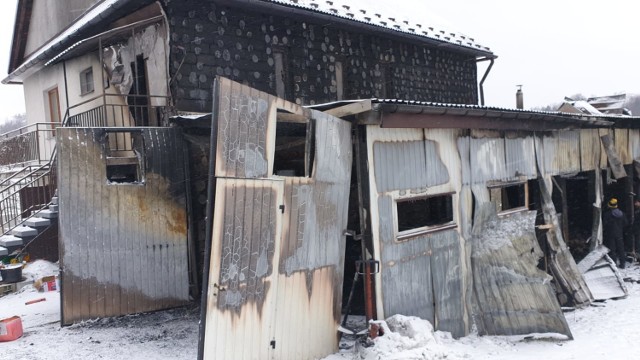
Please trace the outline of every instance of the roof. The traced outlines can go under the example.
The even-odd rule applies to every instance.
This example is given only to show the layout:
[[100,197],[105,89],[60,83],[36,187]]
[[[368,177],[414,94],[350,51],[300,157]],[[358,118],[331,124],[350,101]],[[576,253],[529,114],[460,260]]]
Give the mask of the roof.
[[375,10],[375,2],[371,2],[371,9],[357,8],[351,5],[353,2],[342,0],[258,0],[264,2],[276,3],[290,7],[303,9],[328,15],[382,28],[396,32],[413,35],[422,38],[433,40],[479,51],[484,55],[493,55],[489,47],[480,44],[473,38],[449,29],[440,28],[432,24],[427,23],[423,24],[419,20],[413,19],[409,19],[411,12],[411,8],[406,8],[406,18],[402,18],[386,15],[387,12],[382,10]]
[[[254,11],[266,11],[285,13],[289,16],[305,16],[334,21],[347,26],[353,26],[384,33],[398,35],[435,46],[445,47],[479,57],[496,58],[488,47],[479,44],[472,38],[459,33],[447,31],[413,21],[397,19],[393,17],[384,16],[382,11],[378,12],[371,10],[352,8],[346,0],[220,0],[227,4],[246,7]],[[24,48],[27,38],[32,4],[32,0],[20,0],[17,10],[9,71],[9,75],[1,82],[6,83],[22,80],[44,66],[44,64],[66,51],[75,44],[104,30],[103,25],[153,1],[151,0],[104,0],[88,10],[72,24],[25,59]]]

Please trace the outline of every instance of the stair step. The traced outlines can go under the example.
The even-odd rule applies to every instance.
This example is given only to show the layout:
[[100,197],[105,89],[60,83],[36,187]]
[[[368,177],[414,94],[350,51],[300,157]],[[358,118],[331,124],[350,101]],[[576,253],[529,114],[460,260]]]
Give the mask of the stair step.
[[36,229],[26,226],[19,226],[11,230],[11,234],[18,237],[26,237],[35,236],[39,233]]
[[8,250],[4,247],[0,246],[0,256],[8,255]]
[[23,244],[23,239],[20,238],[12,235],[2,235],[4,236],[0,236],[0,246],[7,247],[12,247],[19,246]]
[[48,226],[52,223],[49,219],[38,217],[32,217],[24,221],[24,225],[31,227],[44,227]]
[[59,206],[55,204],[50,204],[52,205],[49,205],[48,209],[55,212],[58,212],[59,208]]
[[57,205],[58,205],[58,198],[59,197],[55,196],[51,198],[51,203]]
[[50,219],[54,219],[58,217],[58,213],[57,211],[47,210],[43,210],[38,213],[39,218],[40,217]]

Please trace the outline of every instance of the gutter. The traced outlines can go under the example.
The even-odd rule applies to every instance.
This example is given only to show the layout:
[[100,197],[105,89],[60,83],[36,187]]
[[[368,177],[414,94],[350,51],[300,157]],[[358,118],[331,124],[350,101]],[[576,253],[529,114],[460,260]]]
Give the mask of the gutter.
[[485,72],[480,82],[479,83],[480,103],[481,107],[485,105],[484,94],[484,88],[483,86],[486,79],[494,64],[494,62],[495,58],[482,58],[477,60],[477,63],[483,61],[490,60],[490,63]]
[[27,76],[44,67],[44,63],[64,50],[74,43],[81,40],[85,36],[78,35],[84,31],[98,25],[129,3],[133,3],[133,0],[104,0],[86,12],[83,16],[37,50],[32,54],[17,68],[12,71],[6,78],[2,80],[2,84],[19,83]]

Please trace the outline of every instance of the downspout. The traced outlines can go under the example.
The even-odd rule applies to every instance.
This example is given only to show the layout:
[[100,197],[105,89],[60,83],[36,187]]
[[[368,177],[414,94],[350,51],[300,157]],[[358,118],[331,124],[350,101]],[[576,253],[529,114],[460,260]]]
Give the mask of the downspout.
[[484,106],[485,105],[484,96],[484,91],[483,86],[486,79],[493,66],[495,58],[483,58],[476,61],[479,62],[488,60],[491,62],[490,63],[483,76],[479,84],[480,101],[480,105]]

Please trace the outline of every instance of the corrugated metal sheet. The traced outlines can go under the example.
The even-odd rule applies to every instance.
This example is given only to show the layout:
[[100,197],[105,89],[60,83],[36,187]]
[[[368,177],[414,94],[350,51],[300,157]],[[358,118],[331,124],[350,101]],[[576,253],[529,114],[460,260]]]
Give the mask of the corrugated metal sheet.
[[640,160],[640,129],[629,129],[629,145],[631,153],[633,160]]
[[397,314],[417,316],[430,321],[437,330],[449,331],[456,337],[465,336],[465,310],[463,302],[463,281],[460,263],[461,259],[460,240],[457,228],[417,237],[401,242],[395,241],[393,216],[394,208],[394,200],[389,196],[379,196],[378,200],[379,222],[379,246],[380,250],[382,298],[385,317]]
[[533,333],[559,333],[571,336],[571,332],[558,303],[554,291],[549,282],[550,276],[536,267],[542,253],[537,241],[534,228],[536,215],[535,211],[520,212],[507,216],[497,217],[493,206],[488,203],[480,207],[474,230],[472,260],[473,268],[474,286],[478,307],[477,325],[481,334],[498,335],[511,335]]
[[164,128],[140,128],[145,149],[141,157],[145,172],[144,184],[111,184],[107,183],[106,164],[108,141],[104,129],[92,128],[61,128],[57,131],[60,216],[61,273],[63,286],[61,297],[63,324],[100,317],[121,315],[161,309],[186,303],[188,299],[186,191],[182,140],[180,130]]
[[470,143],[470,161],[472,182],[477,183],[485,183],[492,180],[508,180],[509,178],[505,162],[506,157],[505,152],[505,142],[503,138],[497,138],[488,137],[484,138],[471,138]]
[[591,171],[601,166],[602,146],[597,129],[580,129],[580,153],[581,171]]
[[[217,183],[210,270],[204,353],[205,359],[316,359],[327,355],[337,350],[336,333],[341,313],[344,252],[352,158],[350,123],[313,110],[308,112],[315,123],[315,163],[311,178],[271,176],[272,162],[276,120],[274,110],[265,119],[264,137],[229,136],[226,126],[255,119],[260,107],[249,107],[249,113],[238,113],[236,120],[219,118],[218,151],[216,158],[225,161],[225,154],[233,154],[234,150],[253,148],[252,141],[262,141],[270,147],[263,150],[267,165],[254,172],[241,161],[227,162],[216,168]],[[236,96],[248,103],[265,101],[268,109],[296,106],[225,79],[220,79],[221,98],[230,103],[237,103]],[[220,117],[236,116],[221,110]],[[262,179],[243,179],[261,175]]]
[[527,136],[518,134],[514,134],[506,133],[505,140],[506,172],[509,179],[513,180],[519,177],[524,176],[529,179],[537,177],[537,170],[535,158],[535,149],[533,136],[531,134]]
[[543,135],[544,157],[544,166],[546,173],[555,175],[579,172],[581,163],[580,150],[580,130],[557,131]]
[[616,152],[617,152],[620,159],[624,165],[628,165],[633,162],[632,151],[629,146],[629,129],[614,128],[614,140]]
[[434,141],[426,140],[421,141],[399,142],[376,142],[373,147],[375,164],[374,169],[379,193],[394,190],[416,190],[449,182],[449,174],[440,157],[437,145]]

